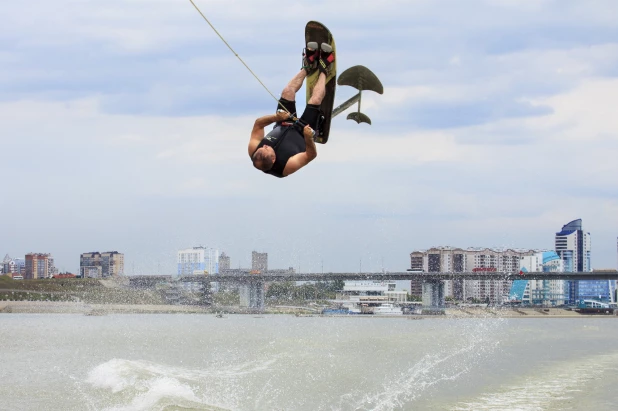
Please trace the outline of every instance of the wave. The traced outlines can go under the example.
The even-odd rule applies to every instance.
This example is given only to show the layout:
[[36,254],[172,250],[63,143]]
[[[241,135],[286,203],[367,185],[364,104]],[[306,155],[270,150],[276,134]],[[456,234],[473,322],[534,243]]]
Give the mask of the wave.
[[459,322],[453,327],[464,327],[456,333],[454,338],[447,338],[437,342],[433,353],[427,354],[407,370],[394,377],[388,377],[377,392],[370,393],[363,393],[359,391],[354,391],[343,396],[339,405],[336,409],[345,410],[350,409],[384,411],[405,408],[425,394],[431,388],[445,382],[451,382],[458,379],[469,372],[476,363],[483,357],[487,357],[497,349],[500,343],[500,335],[499,330],[505,323],[504,319],[488,319],[481,321]]
[[168,366],[152,362],[121,359],[113,359],[97,366],[89,372],[86,383],[105,394],[105,411],[123,411],[195,409],[216,411],[236,409],[235,398],[242,394],[237,383],[239,378],[248,374],[267,371],[277,359],[273,358],[268,360],[236,364],[211,370],[200,370]]
[[574,361],[547,366],[537,369],[537,375],[527,376],[524,382],[517,384],[506,385],[497,392],[485,394],[472,401],[461,402],[450,409],[454,411],[500,411],[505,409],[523,411],[540,411],[548,409],[572,409],[573,404],[569,404],[579,393],[586,390],[586,385],[603,378],[603,374],[611,371],[614,375],[618,368],[618,353],[614,353],[587,357]]

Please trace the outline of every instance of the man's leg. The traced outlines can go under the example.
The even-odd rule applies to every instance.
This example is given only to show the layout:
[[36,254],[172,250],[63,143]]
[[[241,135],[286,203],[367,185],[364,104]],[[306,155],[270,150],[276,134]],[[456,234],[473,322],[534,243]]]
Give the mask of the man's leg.
[[326,92],[325,88],[326,82],[326,73],[321,72],[312,92],[310,100],[309,99],[308,104],[313,105],[319,106],[325,96]]
[[301,119],[304,123],[310,125],[312,128],[317,129],[319,125],[320,111],[320,106],[326,94],[326,79],[330,72],[331,63],[334,61],[335,57],[332,52],[332,48],[327,44],[322,44],[321,49],[320,58],[318,64],[318,68],[320,72],[318,79],[312,91],[312,93]]
[[300,70],[300,72],[293,77],[283,90],[280,98],[277,105],[277,110],[285,109],[291,116],[297,116],[296,109],[295,96],[297,91],[301,88],[303,83],[306,76],[306,70]]
[[295,101],[295,96],[298,91],[302,86],[305,79],[308,73],[302,68],[290,81],[283,90],[281,96],[284,99],[290,101]]

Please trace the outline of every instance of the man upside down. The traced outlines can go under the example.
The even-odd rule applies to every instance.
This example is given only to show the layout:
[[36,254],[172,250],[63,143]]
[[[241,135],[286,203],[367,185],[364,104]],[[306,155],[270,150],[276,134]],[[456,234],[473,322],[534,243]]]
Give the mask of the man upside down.
[[[320,115],[320,105],[326,94],[326,80],[335,57],[331,47],[324,42],[319,49],[317,43],[311,41],[304,50],[302,69],[292,79],[283,90],[277,107],[286,110],[278,110],[276,114],[263,116],[255,120],[248,147],[248,152],[255,168],[276,177],[283,178],[299,170],[318,156],[314,140],[314,130],[317,126]],[[320,71],[319,77],[311,96],[303,113],[296,122],[292,117],[296,118],[295,96],[307,76],[312,74],[316,69]],[[266,135],[264,128],[275,122],[273,130]]]

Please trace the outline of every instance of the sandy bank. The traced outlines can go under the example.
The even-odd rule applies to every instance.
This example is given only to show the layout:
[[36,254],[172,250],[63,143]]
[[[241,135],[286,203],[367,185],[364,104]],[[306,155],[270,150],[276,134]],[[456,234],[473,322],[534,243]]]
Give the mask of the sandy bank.
[[[89,304],[80,302],[24,301],[2,301],[0,305],[0,313],[45,313],[68,314],[100,315],[111,314],[158,314],[162,313],[195,314],[212,314],[220,311],[227,312],[254,314],[256,313],[236,307],[206,307],[181,305]],[[443,315],[380,316],[386,318],[406,318],[410,319],[437,318],[459,319],[472,318],[579,318],[602,317],[618,318],[618,315],[607,315],[593,314],[585,315],[572,311],[554,308],[548,309],[520,308],[515,309],[505,308],[475,308],[449,308],[445,310]],[[265,314],[294,314],[306,317],[322,316],[317,313],[299,313],[298,311],[278,309],[266,307]],[[346,317],[375,318],[375,315],[345,316]]]
[[198,306],[151,305],[97,304],[90,304],[78,302],[51,302],[25,301],[7,302],[0,302],[0,313],[58,313],[75,314],[98,315],[117,313],[208,313],[213,312],[207,308]]

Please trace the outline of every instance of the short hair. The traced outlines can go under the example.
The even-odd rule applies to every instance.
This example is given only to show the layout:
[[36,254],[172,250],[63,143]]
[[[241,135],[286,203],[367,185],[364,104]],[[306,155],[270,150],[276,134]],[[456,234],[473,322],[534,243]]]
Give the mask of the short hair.
[[273,167],[274,163],[270,164],[269,158],[262,149],[262,151],[258,150],[252,155],[252,160],[254,167],[262,171],[267,171],[271,169]]

